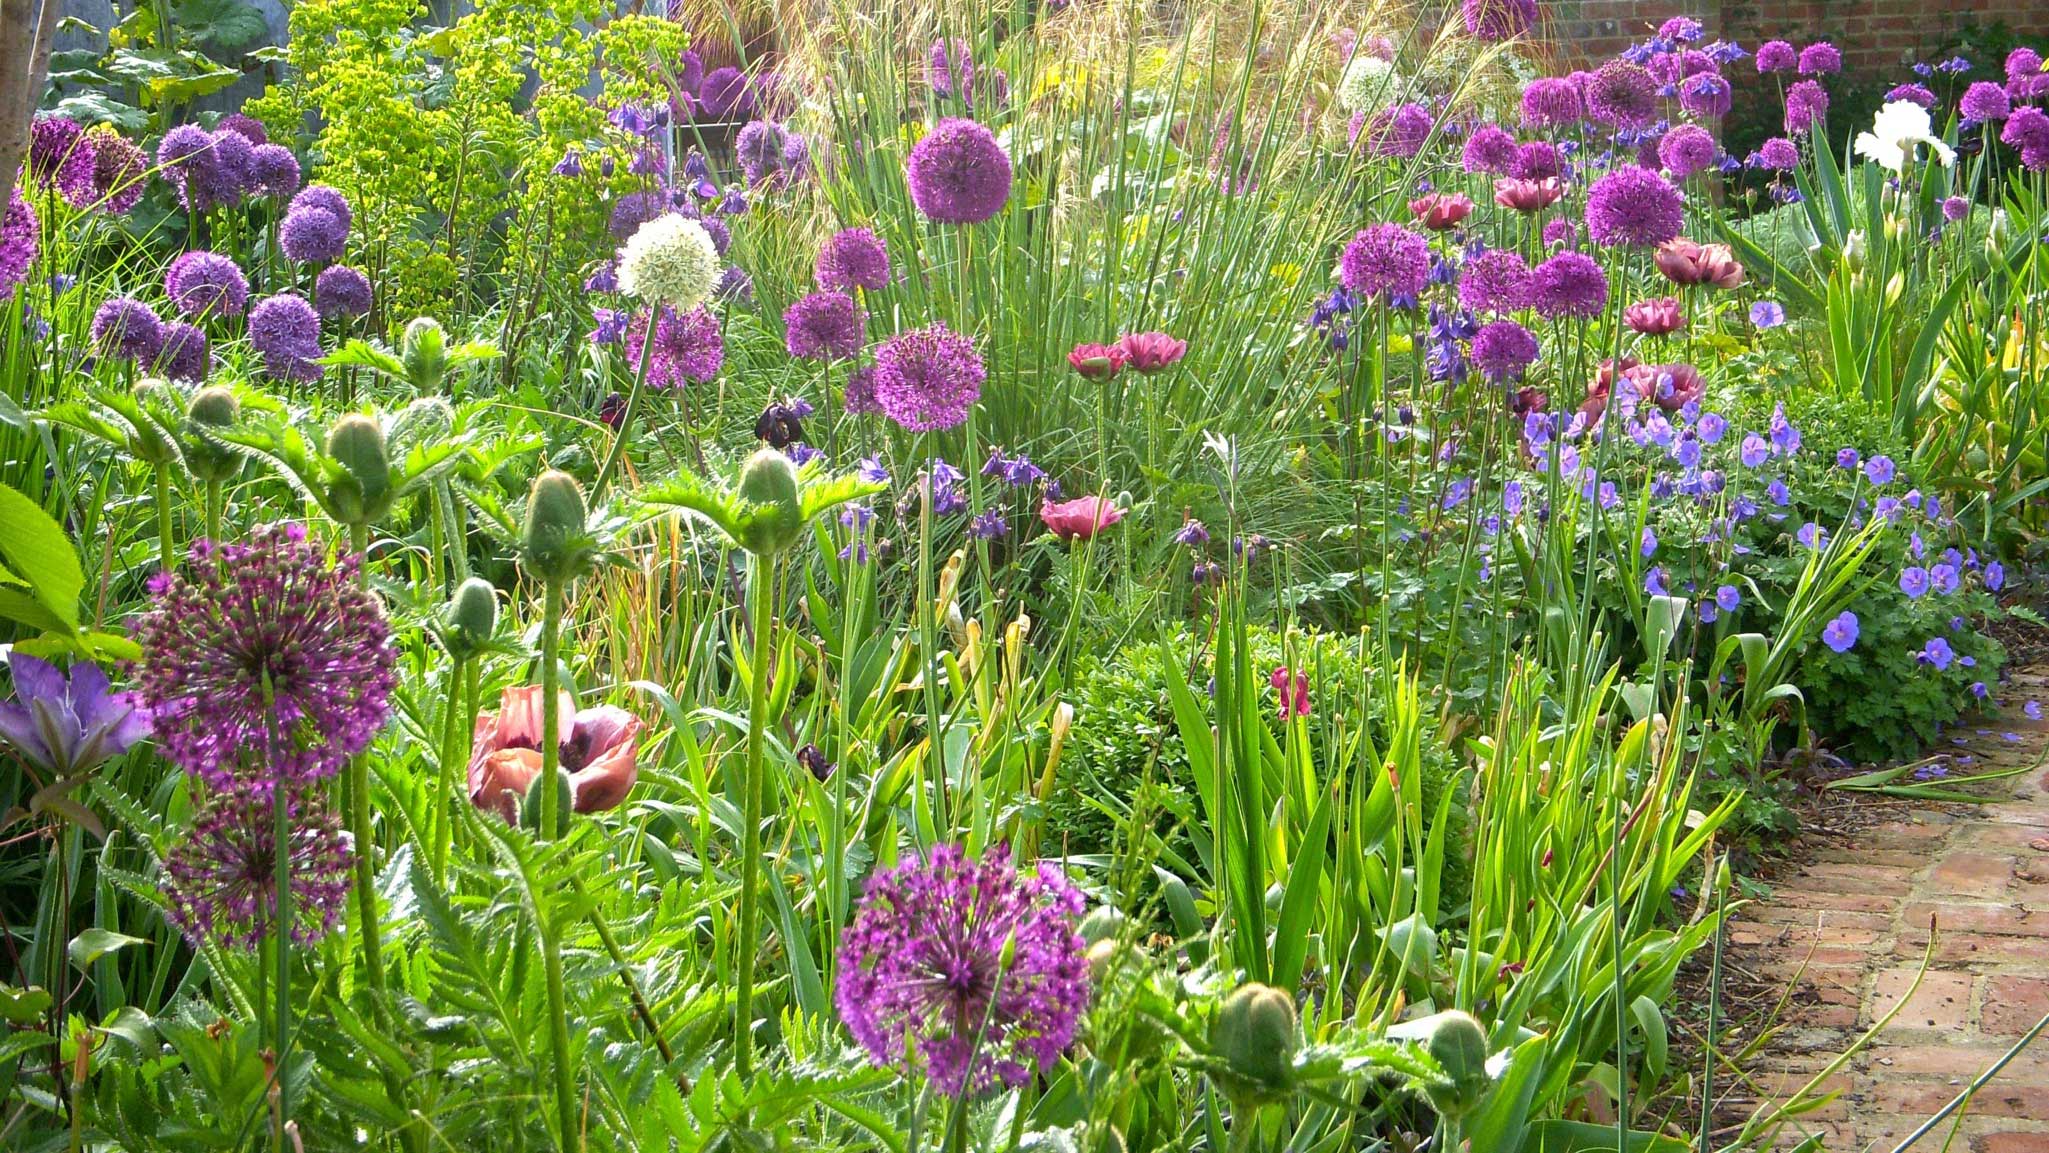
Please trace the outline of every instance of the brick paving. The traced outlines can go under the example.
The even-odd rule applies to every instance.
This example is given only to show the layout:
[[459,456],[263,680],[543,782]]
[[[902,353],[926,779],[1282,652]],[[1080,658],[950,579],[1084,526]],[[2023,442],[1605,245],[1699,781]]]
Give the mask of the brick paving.
[[[2049,666],[2019,671],[2001,694],[2013,707],[1983,728],[1965,728],[1954,775],[2027,765],[2027,773],[1979,787],[1997,802],[1979,806],[1920,806],[1814,854],[1804,867],[1776,883],[1770,896],[1743,909],[1731,923],[1729,963],[1792,994],[1775,1021],[1778,1031],[1751,1066],[1755,1084],[1736,1098],[1782,1098],[1805,1083],[1903,999],[1907,1002],[1874,1041],[1826,1084],[1840,1094],[1792,1127],[1823,1136],[1829,1153],[1891,1150],[2049,1013],[2049,731],[2049,722],[2026,720],[2019,703],[2034,698],[2049,706]],[[2049,1034],[2043,1035],[1979,1093],[1947,1148],[1953,1153],[2049,1153]],[[1915,1153],[1938,1153],[1950,1136],[1948,1122],[1915,1145]],[[1931,920],[1937,928],[1933,958],[1917,989],[1913,984],[1930,940]],[[1800,1140],[1790,1128],[1779,1148],[1791,1148]],[[1751,1038],[1725,1041],[1724,1052]]]

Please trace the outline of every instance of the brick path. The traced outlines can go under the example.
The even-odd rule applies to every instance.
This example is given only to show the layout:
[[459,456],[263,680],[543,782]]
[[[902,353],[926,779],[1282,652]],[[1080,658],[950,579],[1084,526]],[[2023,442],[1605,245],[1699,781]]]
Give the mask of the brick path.
[[[2049,771],[2049,722],[2025,720],[2019,702],[2037,698],[2049,709],[2049,667],[2020,670],[2001,695],[2013,705],[1983,731],[1964,728],[1956,775],[2026,764],[2031,771],[1981,788],[2001,801],[1981,806],[1921,806],[1820,852],[1732,923],[1729,961],[1782,990],[1798,976],[1792,999],[1777,1019],[1782,1031],[1755,1068],[1756,1094],[1787,1096],[1890,1010],[1911,986],[1928,944],[1931,916],[1939,926],[1934,959],[1919,988],[1883,1032],[1826,1085],[1842,1095],[1801,1120],[1806,1131],[1824,1134],[1829,1152],[1889,1151],[1979,1074],[2049,1011]],[[2049,1153],[2049,1033],[2045,1033],[1978,1094],[1949,1150],[1960,1153]],[[1914,1153],[1939,1153],[1949,1135],[1947,1123],[1914,1145]]]

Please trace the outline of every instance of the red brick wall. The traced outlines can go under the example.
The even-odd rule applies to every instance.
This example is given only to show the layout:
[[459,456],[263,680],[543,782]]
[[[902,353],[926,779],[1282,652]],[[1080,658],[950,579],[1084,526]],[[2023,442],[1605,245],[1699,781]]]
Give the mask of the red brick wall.
[[1798,45],[1825,38],[1843,50],[1847,70],[1886,76],[1903,72],[1903,66],[1941,51],[1964,25],[2003,22],[2020,33],[2049,34],[2049,0],[1693,0],[1554,0],[1546,5],[1549,37],[1567,54],[1578,60],[1599,60],[1649,36],[1666,18],[1686,14],[1701,20],[1710,39],[1729,37],[1751,51],[1764,40],[1783,39]]

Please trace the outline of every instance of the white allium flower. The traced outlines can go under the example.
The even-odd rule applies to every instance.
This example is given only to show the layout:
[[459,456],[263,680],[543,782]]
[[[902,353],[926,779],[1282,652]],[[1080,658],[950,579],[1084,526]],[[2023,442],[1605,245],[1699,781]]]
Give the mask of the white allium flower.
[[1394,66],[1387,61],[1365,52],[1353,55],[1340,80],[1337,91],[1338,102],[1349,112],[1378,111],[1389,105],[1397,85]]
[[1860,133],[1853,144],[1855,152],[1899,174],[1914,160],[1918,144],[1928,144],[1945,167],[1953,166],[1955,157],[1954,150],[1933,134],[1930,114],[1924,107],[1908,101],[1893,101],[1885,105],[1876,115],[1872,130]]
[[698,222],[670,212],[645,223],[627,240],[619,253],[618,281],[621,292],[652,302],[665,303],[679,313],[690,311],[711,294],[721,275],[720,259],[709,232]]

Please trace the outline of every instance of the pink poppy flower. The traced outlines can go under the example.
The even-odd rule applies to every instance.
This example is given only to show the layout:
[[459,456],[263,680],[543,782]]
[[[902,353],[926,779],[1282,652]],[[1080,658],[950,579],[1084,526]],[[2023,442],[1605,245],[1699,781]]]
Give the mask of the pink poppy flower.
[[1455,227],[1471,214],[1475,205],[1467,196],[1457,193],[1431,193],[1410,202],[1409,209],[1424,227],[1433,231],[1444,231]]
[[1061,502],[1043,501],[1040,513],[1041,518],[1049,530],[1066,540],[1088,540],[1102,530],[1122,519],[1125,512],[1103,496],[1091,495]]
[[1124,353],[1128,367],[1140,373],[1147,374],[1162,370],[1183,359],[1188,343],[1161,332],[1149,332],[1140,334],[1127,334],[1120,339],[1119,346]]
[[1070,366],[1082,377],[1092,380],[1108,380],[1115,377],[1126,365],[1127,355],[1123,348],[1117,345],[1082,343],[1075,346],[1068,355]]
[[[542,770],[541,736],[543,727],[541,687],[531,685],[505,689],[498,713],[481,713],[476,720],[467,782],[473,804],[513,822],[530,785]],[[558,720],[560,764],[569,774],[573,811],[586,814],[613,808],[621,804],[637,779],[637,740],[643,722],[621,708],[605,705],[577,710],[569,692],[559,694]]]

